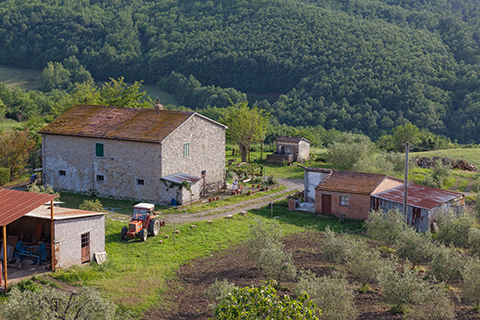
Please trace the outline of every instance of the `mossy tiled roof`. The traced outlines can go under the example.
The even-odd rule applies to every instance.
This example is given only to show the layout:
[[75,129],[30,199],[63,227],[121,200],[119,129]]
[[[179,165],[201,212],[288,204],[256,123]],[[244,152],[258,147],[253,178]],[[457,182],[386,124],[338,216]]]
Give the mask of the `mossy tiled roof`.
[[105,106],[89,105],[78,105],[68,111],[59,118],[39,131],[42,134],[48,134],[98,138],[160,143],[172,132],[194,114],[193,112],[132,108],[126,108]]
[[344,171],[332,171],[332,173],[321,181],[315,189],[322,191],[337,192],[346,193],[363,194],[367,195],[372,193],[380,183],[384,181],[387,177],[386,175]]

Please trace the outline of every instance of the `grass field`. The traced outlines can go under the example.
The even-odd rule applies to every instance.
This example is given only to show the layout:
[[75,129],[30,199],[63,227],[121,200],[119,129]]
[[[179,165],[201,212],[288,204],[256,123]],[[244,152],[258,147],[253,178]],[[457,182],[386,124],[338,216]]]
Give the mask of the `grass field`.
[[[152,306],[159,306],[164,299],[163,295],[167,289],[166,280],[174,275],[174,270],[184,263],[197,257],[210,255],[212,251],[220,250],[244,241],[248,235],[249,225],[255,222],[256,218],[269,219],[271,213],[267,206],[258,211],[251,211],[248,216],[235,215],[233,220],[217,219],[211,224],[202,221],[196,223],[197,228],[190,228],[190,224],[176,225],[176,229],[180,230],[180,234],[176,235],[174,245],[173,226],[168,225],[160,230],[160,235],[154,238],[149,237],[146,242],[142,242],[137,238],[126,241],[120,240],[120,231],[124,223],[107,219],[106,226],[106,249],[109,259],[107,264],[100,266],[95,265],[73,268],[55,273],[54,277],[59,280],[79,286],[92,286],[98,288],[106,298],[118,304],[124,309],[140,313]],[[285,234],[303,232],[308,227],[323,231],[328,226],[338,232],[352,230],[357,232],[361,231],[362,223],[357,221],[349,221],[345,224],[340,224],[337,218],[320,218],[307,213],[287,211],[287,201],[283,200],[274,209],[274,215],[279,217],[278,220]],[[169,235],[168,239],[164,239],[164,235]],[[159,239],[164,241],[159,245]]]
[[5,119],[2,121],[0,121],[0,131],[4,130],[8,130],[17,128],[18,129],[22,128],[22,124],[19,122],[9,119]]
[[410,152],[411,157],[416,157],[414,156],[431,158],[434,157],[447,157],[456,159],[460,159],[475,163],[480,166],[480,148],[461,148],[457,149],[440,150],[424,152]]
[[39,80],[41,72],[38,70],[24,69],[0,66],[0,82],[4,82],[10,87],[17,87],[26,90],[28,89],[33,90],[38,90],[40,85]]

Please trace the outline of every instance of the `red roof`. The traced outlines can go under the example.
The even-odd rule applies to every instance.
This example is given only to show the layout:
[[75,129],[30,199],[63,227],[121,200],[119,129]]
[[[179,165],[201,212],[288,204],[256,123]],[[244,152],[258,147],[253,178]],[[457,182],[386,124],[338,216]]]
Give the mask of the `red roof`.
[[322,191],[337,192],[360,194],[371,194],[387,177],[386,175],[366,173],[343,171],[337,171],[335,170],[321,181],[315,189]]
[[195,113],[193,112],[132,108],[89,105],[78,105],[68,111],[59,118],[39,131],[39,133],[61,135],[124,140],[159,143]]
[[[407,191],[407,202],[409,206],[427,209],[430,209],[442,204],[459,198],[463,198],[464,194],[456,192],[420,185],[409,183]],[[404,186],[402,185],[372,195],[372,197],[378,198],[394,202],[403,204],[404,198]]]
[[0,226],[5,226],[23,216],[33,210],[52,200],[58,196],[56,195],[28,192],[5,189],[0,189]]

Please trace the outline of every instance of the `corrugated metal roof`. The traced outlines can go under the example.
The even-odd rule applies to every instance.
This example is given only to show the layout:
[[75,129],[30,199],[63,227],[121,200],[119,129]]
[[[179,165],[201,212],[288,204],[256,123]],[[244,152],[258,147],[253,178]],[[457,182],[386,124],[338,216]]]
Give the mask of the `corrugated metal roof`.
[[196,182],[202,179],[185,173],[180,173],[182,172],[178,173],[177,173],[160,178],[171,182],[180,184],[181,183],[184,181],[192,182]]
[[0,226],[5,226],[30,212],[57,197],[56,195],[28,192],[6,189],[0,189]]
[[302,137],[293,137],[279,136],[281,137],[277,137],[276,142],[281,142],[294,143],[298,143],[303,140],[304,141],[308,142],[310,141]]
[[[106,213],[88,211],[58,207],[54,207],[54,221],[87,217],[94,216],[103,215]],[[43,219],[51,219],[50,205],[44,205],[39,207],[25,215],[25,216],[29,217],[33,217]]]
[[331,174],[324,178],[315,189],[323,191],[362,194],[371,194],[382,181],[388,177],[386,175],[366,173],[343,171],[332,171]]
[[69,110],[59,118],[39,131],[39,133],[61,135],[124,140],[159,143],[195,113],[193,112],[132,108],[87,105],[79,105]]
[[[464,194],[456,192],[420,185],[409,183],[407,193],[407,202],[409,206],[411,206],[426,209],[430,209],[449,201],[464,197]],[[403,204],[404,198],[404,186],[402,185],[371,195],[374,197],[398,203]]]

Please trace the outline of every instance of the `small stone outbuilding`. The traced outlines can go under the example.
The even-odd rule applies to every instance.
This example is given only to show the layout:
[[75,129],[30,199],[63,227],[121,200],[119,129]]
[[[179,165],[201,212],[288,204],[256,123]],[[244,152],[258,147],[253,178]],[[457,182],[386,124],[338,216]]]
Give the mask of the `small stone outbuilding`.
[[290,164],[296,161],[301,162],[305,161],[309,159],[310,151],[310,142],[306,139],[302,137],[278,137],[276,140],[276,150],[273,154],[267,155],[267,163],[276,164]]

